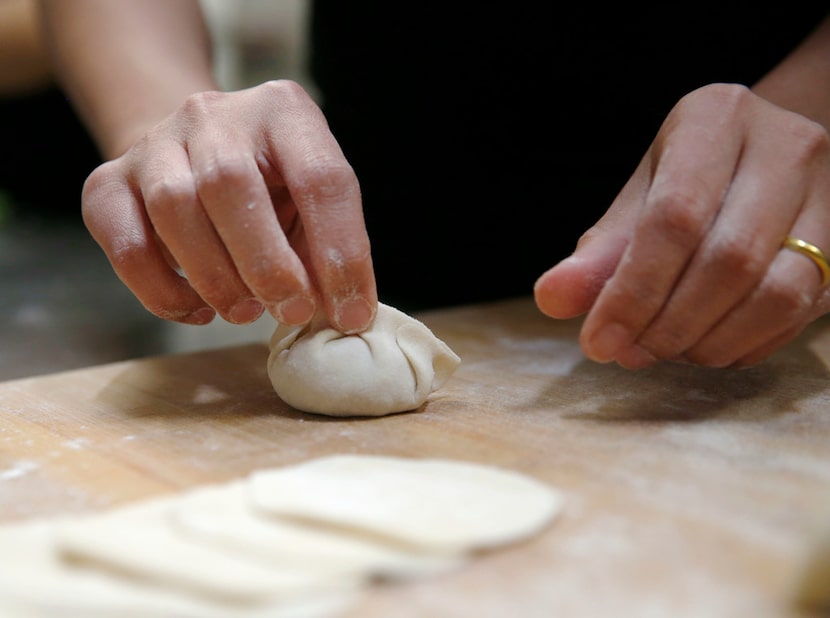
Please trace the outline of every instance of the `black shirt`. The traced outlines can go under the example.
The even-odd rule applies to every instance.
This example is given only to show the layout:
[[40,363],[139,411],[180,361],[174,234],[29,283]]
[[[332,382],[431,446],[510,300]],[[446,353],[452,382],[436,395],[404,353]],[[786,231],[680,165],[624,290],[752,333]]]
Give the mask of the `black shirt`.
[[580,234],[602,215],[633,171],[673,104],[692,89],[714,82],[753,84],[810,33],[827,11],[804,1],[764,6],[754,3],[685,3],[680,8],[662,3],[599,5],[543,2],[485,3],[440,2],[408,3],[327,0],[315,3],[312,16],[312,74],[322,94],[322,105],[333,131],[360,180],[381,299],[407,310],[487,300],[530,293],[536,277],[572,251]]
[[31,93],[12,97],[0,98],[0,190],[3,202],[10,201],[15,216],[33,219],[47,223],[59,218],[64,222],[81,223],[81,193],[84,180],[102,160],[96,146],[64,95],[58,87],[51,87]]

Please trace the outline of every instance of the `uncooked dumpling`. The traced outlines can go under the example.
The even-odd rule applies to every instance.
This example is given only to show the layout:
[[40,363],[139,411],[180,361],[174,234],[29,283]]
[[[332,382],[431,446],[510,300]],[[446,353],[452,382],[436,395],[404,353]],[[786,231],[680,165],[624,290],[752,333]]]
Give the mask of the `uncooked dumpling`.
[[421,322],[387,305],[379,304],[377,316],[371,328],[360,334],[346,335],[330,327],[321,314],[305,327],[279,325],[271,338],[268,373],[275,390],[282,400],[293,407],[302,411],[338,416],[377,416],[417,409],[433,391],[441,387],[459,365],[461,359]]

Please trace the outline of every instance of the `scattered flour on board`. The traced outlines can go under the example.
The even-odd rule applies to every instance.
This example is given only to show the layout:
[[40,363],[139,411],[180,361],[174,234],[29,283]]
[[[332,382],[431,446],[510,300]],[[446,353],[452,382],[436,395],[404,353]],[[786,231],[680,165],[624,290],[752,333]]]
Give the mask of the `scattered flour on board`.
[[73,439],[67,440],[63,442],[63,445],[70,449],[75,450],[81,450],[90,444],[89,439],[81,437]]
[[[537,375],[560,376],[570,374],[575,367],[585,361],[585,357],[578,343],[542,337],[534,338],[518,338],[507,336],[501,336],[494,339],[496,349],[504,350],[505,354],[487,360],[466,362],[467,366],[496,366],[509,365],[511,373],[526,375]],[[488,346],[492,346],[492,342],[488,342]]]
[[24,476],[31,471],[35,470],[39,467],[36,462],[29,460],[20,460],[13,462],[11,467],[4,470],[0,470],[0,481],[13,480]]

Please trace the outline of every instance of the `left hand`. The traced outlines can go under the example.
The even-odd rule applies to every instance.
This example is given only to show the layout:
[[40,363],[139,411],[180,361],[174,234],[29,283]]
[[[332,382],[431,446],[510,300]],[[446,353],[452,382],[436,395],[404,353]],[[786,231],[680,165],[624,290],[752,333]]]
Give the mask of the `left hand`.
[[740,85],[713,84],[687,94],[671,111],[642,161],[604,216],[582,236],[573,255],[543,274],[535,286],[536,303],[546,315],[567,319],[587,312],[580,338],[586,355],[597,362],[615,361],[625,367],[640,368],[662,360],[678,360],[711,367],[756,365],[801,332],[806,325],[830,309],[830,300],[815,262],[796,251],[782,249],[782,241],[790,235],[830,252],[830,135],[818,122],[776,106]]

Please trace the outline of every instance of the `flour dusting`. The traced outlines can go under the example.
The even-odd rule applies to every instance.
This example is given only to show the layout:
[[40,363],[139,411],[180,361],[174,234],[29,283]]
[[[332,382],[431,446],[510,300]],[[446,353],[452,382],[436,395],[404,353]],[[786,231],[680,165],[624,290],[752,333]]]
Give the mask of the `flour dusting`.
[[19,460],[13,463],[12,467],[5,470],[0,471],[0,481],[12,480],[23,477],[28,473],[38,468],[38,464],[30,460]]

